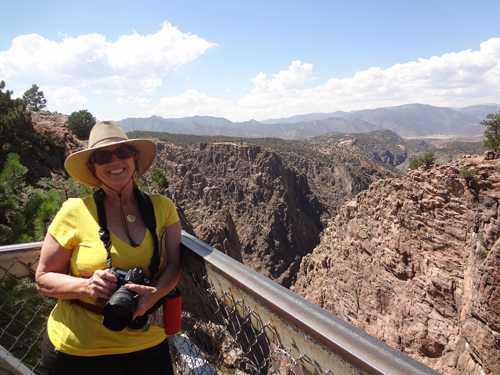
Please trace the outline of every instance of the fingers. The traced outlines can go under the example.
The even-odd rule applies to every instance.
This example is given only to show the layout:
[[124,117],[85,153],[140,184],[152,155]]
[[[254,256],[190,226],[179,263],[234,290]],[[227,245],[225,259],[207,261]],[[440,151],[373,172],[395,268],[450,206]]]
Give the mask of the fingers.
[[108,300],[115,291],[117,286],[116,284],[117,278],[107,270],[98,270],[94,272],[92,277],[86,280],[86,285],[85,287],[87,296],[93,298],[98,298]]
[[139,296],[137,307],[134,316],[134,320],[135,317],[144,315],[156,302],[159,299],[156,297],[158,290],[154,287],[129,283],[125,285],[127,289],[137,293]]

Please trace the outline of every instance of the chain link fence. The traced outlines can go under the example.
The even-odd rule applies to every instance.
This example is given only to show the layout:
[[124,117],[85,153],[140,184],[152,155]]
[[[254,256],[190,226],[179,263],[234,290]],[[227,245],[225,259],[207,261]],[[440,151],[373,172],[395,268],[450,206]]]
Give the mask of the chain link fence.
[[[179,286],[183,293],[182,302],[183,307],[181,331],[177,335],[169,337],[172,357],[177,374],[194,374],[198,375],[227,374],[243,375],[248,374],[286,374],[295,375],[304,374],[301,363],[315,363],[305,352],[296,359],[290,353],[290,349],[280,346],[279,334],[270,322],[263,321],[255,310],[248,308],[243,299],[235,299],[229,291],[218,292],[210,282],[208,277],[183,264],[181,280]],[[15,256],[9,264],[1,263],[0,271],[0,374],[43,374],[40,359],[42,341],[48,316],[57,301],[52,298],[42,296],[37,292],[34,275],[38,259],[25,263]],[[21,276],[11,270],[21,265],[26,274]],[[330,371],[322,372],[318,368],[316,374],[334,374]]]

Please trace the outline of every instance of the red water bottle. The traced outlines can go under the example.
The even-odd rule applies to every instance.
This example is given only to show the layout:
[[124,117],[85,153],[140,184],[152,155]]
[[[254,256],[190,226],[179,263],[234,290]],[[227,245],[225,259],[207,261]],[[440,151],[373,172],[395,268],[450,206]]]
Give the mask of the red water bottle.
[[166,335],[173,335],[177,334],[180,330],[181,326],[181,319],[182,307],[181,305],[182,297],[180,289],[175,288],[166,295],[164,309],[163,313],[164,319],[164,327]]

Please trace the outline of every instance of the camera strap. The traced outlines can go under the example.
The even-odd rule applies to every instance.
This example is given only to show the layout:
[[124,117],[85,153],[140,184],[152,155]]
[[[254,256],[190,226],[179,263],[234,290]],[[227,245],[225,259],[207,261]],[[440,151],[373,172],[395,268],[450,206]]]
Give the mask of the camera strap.
[[[153,238],[154,250],[149,265],[150,277],[151,283],[153,280],[155,275],[158,270],[160,262],[160,251],[158,237],[156,231],[156,218],[154,212],[154,207],[149,196],[134,186],[134,194],[137,201],[142,218],[148,230],[150,231]],[[99,236],[107,252],[107,266],[110,270],[112,267],[111,254],[110,250],[111,242],[110,233],[107,225],[104,201],[106,194],[102,188],[101,188],[92,195],[96,204],[99,224]]]

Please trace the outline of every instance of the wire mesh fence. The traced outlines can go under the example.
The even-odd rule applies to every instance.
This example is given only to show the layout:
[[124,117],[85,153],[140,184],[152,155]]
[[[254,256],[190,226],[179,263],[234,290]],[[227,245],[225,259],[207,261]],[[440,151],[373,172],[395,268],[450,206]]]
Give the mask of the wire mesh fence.
[[[181,280],[179,284],[183,294],[182,301],[183,310],[181,331],[177,335],[169,337],[172,357],[177,374],[211,375],[282,374],[298,375],[305,373],[302,364],[307,363],[314,366],[315,361],[305,353],[295,358],[290,353],[290,349],[282,346],[276,328],[269,322],[263,321],[258,313],[247,305],[243,299],[236,299],[229,290],[217,291],[204,273],[183,263]],[[26,270],[26,275],[19,277],[10,272],[22,260],[15,258],[6,266],[4,261],[0,267],[0,373],[13,374],[44,374],[40,360],[41,344],[48,316],[57,300],[39,295],[34,280],[34,272],[38,259],[31,263],[22,265]],[[315,374],[333,374],[330,370],[322,371],[316,367]]]

